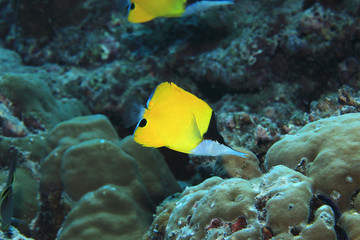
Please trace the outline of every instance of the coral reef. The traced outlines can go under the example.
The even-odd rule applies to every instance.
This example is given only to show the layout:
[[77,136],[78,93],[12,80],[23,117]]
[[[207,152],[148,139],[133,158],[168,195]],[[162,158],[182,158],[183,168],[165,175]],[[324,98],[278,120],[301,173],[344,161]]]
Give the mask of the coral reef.
[[343,226],[343,227],[348,234],[348,237],[351,239],[358,240],[360,235],[360,232],[358,227],[360,223],[360,216],[358,208],[356,211],[354,210],[346,212],[343,214],[340,220],[340,225]]
[[246,179],[250,179],[258,177],[262,174],[261,165],[258,159],[255,154],[245,148],[241,148],[235,147],[234,149],[247,154],[246,158],[230,155],[226,155],[215,157],[207,157],[192,155],[189,156],[190,160],[188,166],[193,168],[196,173],[186,185],[192,185],[201,183],[204,180],[212,176],[217,176],[225,178],[238,177]]
[[[39,167],[37,163],[33,161],[27,153],[19,148],[9,145],[7,151],[2,155],[0,164],[6,166],[4,171],[0,171],[1,189],[2,192],[1,197],[1,229],[9,239],[12,235],[15,238],[22,235],[17,233],[18,229],[24,235],[28,236],[32,228],[31,223],[36,217],[39,209],[38,186]],[[5,191],[10,188],[5,188],[9,179],[10,173],[14,174],[11,182],[10,183],[11,188],[9,193],[12,197],[5,199],[7,195]],[[15,229],[10,228],[5,232],[7,223],[3,219],[8,218],[14,228]]]
[[133,199],[134,195],[128,194],[128,188],[115,185],[104,185],[96,190],[85,194],[79,201],[75,207],[69,213],[57,237],[58,240],[87,239],[118,239],[122,240],[133,239],[140,239],[147,227],[151,223],[152,217],[151,212]]
[[297,170],[310,178],[312,182],[313,191],[324,195],[330,198],[336,205],[343,214],[340,219],[339,226],[343,228],[349,236],[358,236],[358,231],[352,226],[358,221],[356,217],[359,213],[359,201],[358,197],[359,189],[359,172],[358,151],[356,146],[358,141],[357,130],[358,132],[360,113],[350,113],[343,115],[319,120],[309,124],[300,130],[294,135],[287,136],[272,146],[267,153],[265,165],[269,168],[281,164]]
[[66,99],[56,100],[47,86],[43,84],[42,78],[46,77],[46,75],[28,74],[13,74],[9,73],[7,74],[3,74],[0,79],[0,87],[2,90],[2,94],[12,102],[23,115],[23,118],[34,118],[46,127],[51,128],[60,122],[76,116],[88,113],[83,104],[74,99]]
[[[4,182],[8,174],[8,166],[14,156],[19,158],[14,186],[14,220],[10,229],[14,239],[34,238],[43,240],[104,238],[115,239],[140,239],[150,225],[144,239],[338,239],[347,234],[349,239],[358,239],[360,234],[358,229],[360,208],[357,136],[360,107],[360,47],[360,0],[262,0],[244,1],[181,18],[160,18],[145,24],[132,24],[127,21],[126,9],[119,9],[120,1],[80,0],[36,0],[30,1],[0,0],[0,181]],[[248,155],[247,159],[230,156],[212,157],[179,156],[161,149],[147,149],[135,144],[130,135],[133,130],[124,128],[121,120],[132,101],[145,103],[155,86],[164,81],[172,81],[209,103],[217,118],[218,128],[228,145],[234,148],[243,147]],[[157,210],[152,226],[150,220],[156,206]],[[17,155],[11,155],[11,149],[16,149]],[[1,233],[0,238],[12,238]]]
[[14,227],[11,226],[9,232],[4,232],[0,230],[0,238],[6,240],[10,239],[13,240],[34,240],[33,238],[29,238],[23,235],[19,232],[19,230]]
[[251,179],[257,177],[259,177],[262,173],[260,169],[260,164],[258,160],[254,154],[247,150],[240,149],[236,149],[247,154],[246,158],[239,157],[230,155],[225,155],[218,158],[214,164],[213,167],[212,173],[217,176],[228,178],[233,177],[239,177],[245,179]]
[[0,147],[0,155],[5,155],[8,148],[10,145],[18,146],[21,150],[26,151],[30,154],[29,159],[35,162],[39,162],[47,153],[47,148],[44,142],[47,130],[50,129],[60,122],[74,117],[89,113],[88,109],[79,101],[73,97],[66,97],[62,98],[57,95],[49,83],[58,77],[53,75],[50,71],[23,65],[18,54],[12,51],[0,47],[0,67],[1,71],[0,78],[0,132],[1,136]]
[[285,234],[288,239],[336,239],[335,224],[335,217],[330,205],[321,205],[310,211],[313,196],[311,183],[311,179],[299,173],[284,166],[276,166],[259,178],[251,180],[246,180],[239,178],[233,178],[225,180],[218,177],[209,178],[199,185],[187,188],[180,196],[176,195],[165,200],[163,204],[158,207],[156,216],[152,226],[144,237],[146,239],[255,239],[271,239],[284,239]]
[[277,165],[284,165],[294,169],[298,169],[311,179],[313,183],[314,191],[329,196],[336,202],[341,210],[349,210],[352,197],[356,194],[360,186],[359,175],[358,151],[356,147],[358,140],[357,132],[360,126],[358,123],[360,118],[360,113],[352,113],[343,115],[320,120],[310,123],[300,130],[294,135],[289,135],[273,145],[267,153],[265,165],[268,169]]
[[[75,221],[72,216],[78,216],[76,212],[81,212],[86,215],[85,211],[93,212],[92,207],[87,205],[91,196],[103,196],[107,191],[118,192],[112,199],[107,200],[108,207],[103,210],[110,213],[113,205],[123,201],[125,202],[117,208],[132,212],[127,208],[128,204],[133,205],[134,209],[142,208],[135,218],[140,220],[139,225],[143,229],[150,224],[149,217],[154,207],[166,197],[180,190],[178,184],[166,165],[162,156],[156,149],[144,148],[134,142],[132,137],[125,138],[120,141],[116,132],[107,118],[102,115],[92,115],[94,116],[79,117],[64,122],[56,126],[49,134],[48,140],[51,151],[41,164],[40,192],[44,202],[49,202],[49,196],[58,191],[63,191],[63,198],[72,206],[74,202],[78,202],[67,218],[63,230],[64,238],[68,239],[67,231],[79,231],[67,229],[72,229],[71,221]],[[109,226],[103,225],[98,227],[99,234],[106,229],[112,228],[118,224],[110,224]],[[86,234],[82,236],[75,235],[74,239],[86,239]],[[99,204],[95,202],[93,207],[97,208],[103,200],[99,198]],[[119,221],[125,221],[126,216],[119,216]],[[102,187],[109,184],[117,185],[108,188]],[[98,209],[101,220],[102,211]],[[88,223],[84,223],[85,228]],[[85,195],[90,192],[93,194]],[[139,214],[145,212],[147,214]],[[148,223],[140,223],[143,221]]]
[[[111,124],[105,116],[99,115],[94,116],[79,117],[57,125],[49,134],[49,144],[52,150],[42,163],[42,175],[40,183],[40,190],[42,194],[50,193],[52,188],[60,188],[63,186],[66,193],[74,200],[79,200],[82,195],[106,184],[111,183],[136,189],[133,192],[140,191],[141,187],[137,185],[145,185],[153,200],[156,204],[166,196],[178,190],[176,181],[169,172],[163,161],[163,158],[156,149],[144,148],[135,143],[131,137],[124,138],[123,140],[119,141],[116,133]],[[117,169],[122,173],[108,171],[109,167]],[[76,183],[77,176],[82,176],[83,182]],[[90,170],[87,166],[93,166]],[[131,183],[132,178],[135,182]]]

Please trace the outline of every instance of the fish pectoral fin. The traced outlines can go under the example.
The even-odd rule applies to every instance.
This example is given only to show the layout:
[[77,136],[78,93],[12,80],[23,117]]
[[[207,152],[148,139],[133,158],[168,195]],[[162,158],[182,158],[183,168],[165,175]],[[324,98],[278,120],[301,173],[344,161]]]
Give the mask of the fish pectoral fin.
[[122,117],[123,123],[126,128],[128,128],[138,123],[142,118],[145,112],[145,107],[140,104],[134,102],[130,104],[130,105],[124,112]]
[[181,134],[181,137],[175,138],[171,143],[171,145],[167,146],[168,148],[185,153],[186,153],[190,154],[192,150],[194,150],[199,144],[202,140],[202,138],[201,133],[197,124],[196,119],[194,114],[189,115],[191,116],[188,115],[184,117],[184,121],[182,126],[181,126],[177,129],[179,137]]
[[225,145],[219,143],[219,142],[211,140],[203,140],[192,152],[192,154],[202,156],[212,156],[231,155],[238,156],[244,158],[246,158],[246,153],[239,152]]
[[192,115],[192,129],[194,133],[195,138],[200,139],[202,139],[201,133],[197,123],[196,118],[193,112]]

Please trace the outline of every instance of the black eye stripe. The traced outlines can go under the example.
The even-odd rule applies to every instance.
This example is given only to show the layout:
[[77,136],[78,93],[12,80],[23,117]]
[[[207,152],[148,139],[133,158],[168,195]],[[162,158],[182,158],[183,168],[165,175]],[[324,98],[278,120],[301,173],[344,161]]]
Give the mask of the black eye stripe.
[[131,3],[130,8],[130,10],[133,10],[135,8],[135,4],[133,3]]
[[139,127],[145,127],[147,123],[147,120],[146,119],[142,119],[139,124]]

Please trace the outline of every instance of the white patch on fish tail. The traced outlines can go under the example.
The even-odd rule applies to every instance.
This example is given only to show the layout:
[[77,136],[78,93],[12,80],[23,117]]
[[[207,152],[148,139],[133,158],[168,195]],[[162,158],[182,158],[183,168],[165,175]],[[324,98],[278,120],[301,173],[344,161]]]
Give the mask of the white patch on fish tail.
[[198,1],[186,7],[185,11],[183,14],[183,16],[188,16],[201,12],[205,11],[213,7],[222,5],[233,4],[234,2],[235,1],[227,0],[205,0],[203,1]]
[[204,156],[214,156],[229,155],[233,155],[245,158],[247,154],[234,150],[227,146],[219,143],[220,142],[209,140],[204,140],[194,149],[193,149],[191,153],[195,155]]
[[140,104],[136,103],[132,103],[123,116],[123,123],[127,128],[132,126],[138,123],[143,117],[145,111],[145,107]]

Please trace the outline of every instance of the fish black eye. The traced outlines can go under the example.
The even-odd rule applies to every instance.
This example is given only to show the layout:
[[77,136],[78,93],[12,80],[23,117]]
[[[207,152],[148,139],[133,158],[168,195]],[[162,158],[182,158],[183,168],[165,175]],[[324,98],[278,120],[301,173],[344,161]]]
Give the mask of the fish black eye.
[[139,125],[139,127],[145,127],[147,123],[147,120],[143,118],[140,122]]
[[130,10],[133,10],[135,8],[135,4],[133,3],[131,3],[130,6]]

